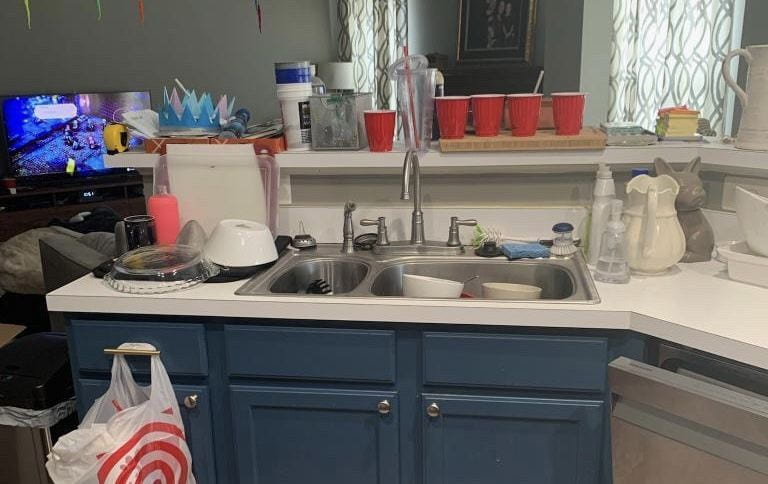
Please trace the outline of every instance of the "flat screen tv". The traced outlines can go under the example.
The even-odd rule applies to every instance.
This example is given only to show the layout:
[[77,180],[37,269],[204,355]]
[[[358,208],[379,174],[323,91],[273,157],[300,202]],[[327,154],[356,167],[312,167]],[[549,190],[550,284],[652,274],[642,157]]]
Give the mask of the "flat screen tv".
[[[103,141],[103,128],[110,121],[121,121],[120,113],[128,111],[149,109],[151,105],[149,91],[137,92],[50,94],[11,96],[2,98],[2,122],[6,147],[7,163],[5,176],[17,178],[20,182],[30,185],[58,180],[125,173],[126,169],[110,169],[105,166],[104,159],[106,152]],[[140,141],[132,141],[134,148]]]

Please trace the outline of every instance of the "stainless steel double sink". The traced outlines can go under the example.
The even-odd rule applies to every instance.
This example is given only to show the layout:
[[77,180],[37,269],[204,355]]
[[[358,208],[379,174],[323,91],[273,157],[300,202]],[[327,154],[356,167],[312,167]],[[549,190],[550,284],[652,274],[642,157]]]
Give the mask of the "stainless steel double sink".
[[570,258],[557,258],[511,261],[504,258],[487,259],[471,255],[441,256],[408,256],[376,255],[368,251],[360,251],[353,254],[342,254],[340,244],[321,244],[317,248],[287,253],[267,272],[254,277],[236,291],[236,295],[304,295],[311,284],[318,279],[323,279],[332,287],[333,295],[306,295],[313,297],[403,297],[402,274],[413,274],[462,281],[479,276],[466,284],[464,293],[476,298],[482,298],[482,283],[495,282],[535,285],[543,289],[539,302],[586,303],[598,303],[599,299],[595,286],[580,254]]

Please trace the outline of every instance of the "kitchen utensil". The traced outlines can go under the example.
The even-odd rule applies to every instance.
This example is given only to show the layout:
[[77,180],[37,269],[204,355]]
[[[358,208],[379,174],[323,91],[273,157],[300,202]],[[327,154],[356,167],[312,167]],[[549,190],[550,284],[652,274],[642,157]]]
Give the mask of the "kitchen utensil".
[[144,247],[130,251],[116,259],[110,272],[104,278],[105,284],[117,291],[136,294],[158,294],[177,291],[195,286],[218,274],[220,268],[203,257],[200,251],[192,247],[180,245],[163,245]]
[[179,203],[179,211],[182,226],[190,220],[197,220],[208,234],[212,233],[219,221],[226,219],[252,220],[261,223],[268,223],[268,216],[266,200],[259,162],[252,146],[247,144],[217,145],[190,145],[174,144],[167,147],[167,156],[170,184]]
[[155,218],[149,215],[136,215],[124,218],[124,227],[128,250],[136,249],[141,247],[150,246],[157,242],[156,235]]
[[365,123],[365,127],[368,139],[369,150],[372,152],[387,152],[392,151],[396,118],[396,112],[392,110],[369,110],[364,112]]
[[727,264],[728,272],[729,277],[734,280],[751,284],[768,287],[768,257],[764,257],[753,252],[746,241],[740,241],[722,247],[718,247],[718,253]]
[[641,274],[654,274],[663,273],[680,261],[685,252],[685,237],[677,216],[675,201],[679,191],[679,184],[671,177],[665,174],[655,178],[647,175],[641,175],[632,179],[627,186],[628,202],[624,217],[626,228],[626,257],[632,270]]
[[573,236],[574,228],[572,224],[565,222],[560,222],[562,223],[555,224],[552,229],[554,236],[552,245],[550,249],[551,255],[562,257],[570,256],[578,251]]
[[511,94],[507,96],[508,108],[510,123],[511,135],[517,137],[528,137],[536,134],[541,108],[541,102],[543,95],[539,94]]
[[735,192],[735,201],[737,216],[742,233],[746,236],[746,242],[751,250],[762,256],[768,257],[768,198],[762,196],[745,189],[737,185]]
[[307,294],[328,295],[333,295],[333,291],[332,287],[326,280],[322,279],[315,280],[307,287],[306,292]]
[[[740,125],[735,145],[738,148],[757,150],[768,150],[768,45],[753,45],[743,49],[736,49],[727,54],[723,61],[722,71],[726,84],[734,90],[743,108]],[[743,56],[749,66],[746,92],[741,88],[731,74],[730,69],[731,59],[736,56]]]
[[466,128],[469,109],[470,98],[467,96],[443,96],[435,99],[441,139],[459,139],[464,138]]
[[479,137],[493,137],[499,134],[504,111],[505,100],[505,96],[500,94],[483,94],[471,96],[472,107],[473,111],[473,119],[475,131],[475,135]]
[[460,297],[464,287],[463,283],[445,279],[409,274],[403,274],[403,296],[413,298],[443,298],[448,299]]
[[317,243],[315,238],[311,235],[306,233],[303,222],[301,220],[299,223],[301,234],[295,235],[293,238],[292,246],[297,249],[306,249],[316,247]]
[[482,283],[482,290],[483,298],[487,299],[508,300],[536,300],[541,298],[542,288],[534,286],[522,284],[498,283]]
[[275,246],[274,239],[269,228],[261,223],[236,219],[227,219],[219,222],[206,244],[204,252],[207,258],[218,265],[232,267],[247,267],[265,264],[276,260],[278,256]]
[[577,92],[560,92],[558,93],[552,93],[553,105],[553,113],[556,135],[579,135],[583,126],[583,119],[585,106],[586,94]]

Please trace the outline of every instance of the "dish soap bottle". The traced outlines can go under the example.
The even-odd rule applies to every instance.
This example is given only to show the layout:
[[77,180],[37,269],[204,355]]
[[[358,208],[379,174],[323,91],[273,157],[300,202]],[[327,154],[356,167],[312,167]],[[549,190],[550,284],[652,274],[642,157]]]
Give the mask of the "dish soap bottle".
[[626,228],[622,220],[623,202],[617,199],[612,201],[611,206],[610,221],[607,223],[605,232],[602,234],[600,246],[601,250],[597,260],[594,276],[595,280],[603,282],[620,284],[629,282],[630,276],[630,272],[629,265],[626,258],[624,238]]
[[156,234],[157,244],[163,245],[176,243],[176,239],[180,231],[180,217],[177,197],[170,193],[170,186],[168,172],[168,168],[165,156],[161,156],[155,167],[154,176],[154,194],[150,196],[147,202],[147,213],[155,218]]
[[587,260],[590,265],[596,265],[600,252],[601,238],[606,228],[611,212],[611,203],[616,194],[615,185],[610,168],[606,165],[601,163],[598,170],[593,195],[594,196],[591,214],[591,223],[589,235],[589,247]]

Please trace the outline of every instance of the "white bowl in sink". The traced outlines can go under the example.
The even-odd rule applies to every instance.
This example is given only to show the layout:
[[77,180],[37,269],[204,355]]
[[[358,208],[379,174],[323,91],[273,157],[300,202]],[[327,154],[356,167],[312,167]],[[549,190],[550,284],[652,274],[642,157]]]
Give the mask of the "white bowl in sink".
[[751,250],[760,255],[768,257],[768,198],[762,196],[745,189],[739,186],[735,187],[735,202],[737,215],[740,227],[746,238],[746,242]]
[[403,290],[403,296],[411,298],[430,298],[451,299],[460,297],[464,287],[464,283],[451,280],[410,274],[405,274],[402,276]]

